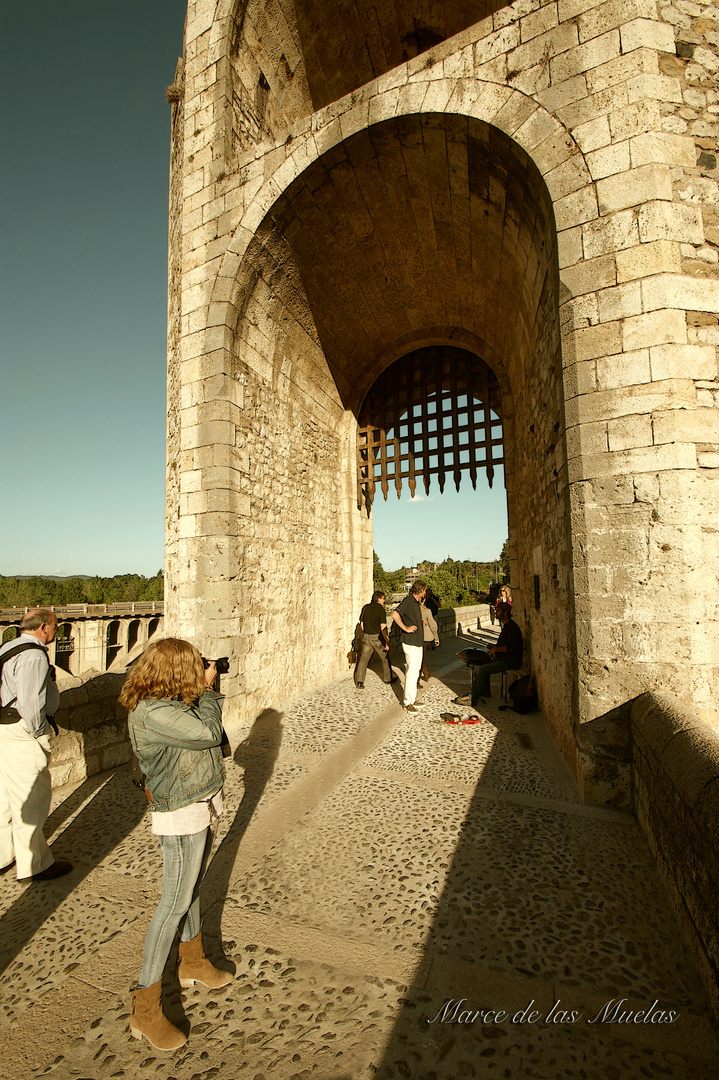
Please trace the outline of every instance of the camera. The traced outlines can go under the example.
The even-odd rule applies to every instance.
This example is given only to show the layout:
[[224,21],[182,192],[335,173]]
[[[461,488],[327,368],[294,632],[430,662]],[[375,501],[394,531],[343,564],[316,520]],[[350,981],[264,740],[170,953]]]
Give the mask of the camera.
[[216,669],[218,675],[229,673],[229,657],[223,657],[213,660],[202,657],[204,667],[207,669],[210,663],[215,663]]

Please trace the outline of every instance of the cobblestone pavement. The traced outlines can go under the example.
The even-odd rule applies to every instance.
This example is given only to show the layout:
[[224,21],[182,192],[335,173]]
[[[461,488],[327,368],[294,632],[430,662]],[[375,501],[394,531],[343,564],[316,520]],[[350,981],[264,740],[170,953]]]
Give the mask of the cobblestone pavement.
[[[226,808],[204,890],[207,951],[219,965],[235,969],[235,979],[225,991],[179,990],[172,962],[165,973],[169,1016],[192,1031],[186,1047],[166,1055],[127,1034],[129,988],[138,973],[144,936],[161,888],[161,859],[142,794],[130,784],[127,766],[58,793],[49,823],[56,855],[74,860],[73,874],[44,885],[21,886],[6,873],[0,880],[2,990],[0,994],[0,1077],[16,1080],[42,1075],[57,1080],[236,1080],[324,1080],[505,1078],[619,1080],[658,1078],[717,1080],[719,1051],[707,1003],[642,835],[631,816],[583,805],[537,713],[524,717],[499,709],[496,695],[475,727],[437,723],[458,690],[467,691],[470,673],[455,657],[461,643],[451,638],[428,659],[435,676],[420,694],[427,707],[414,717],[401,711],[394,691],[369,670],[364,691],[354,689],[351,675],[264,713],[241,735],[227,777]],[[646,1013],[641,1022],[621,1022],[637,1011]]]

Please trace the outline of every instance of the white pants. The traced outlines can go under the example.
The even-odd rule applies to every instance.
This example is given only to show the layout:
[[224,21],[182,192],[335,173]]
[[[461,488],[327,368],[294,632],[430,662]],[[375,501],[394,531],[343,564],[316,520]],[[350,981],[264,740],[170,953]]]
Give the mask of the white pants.
[[402,647],[405,657],[406,664],[404,694],[404,699],[403,704],[406,706],[414,703],[417,695],[417,686],[421,669],[423,656],[423,647],[404,644],[403,642]]
[[49,867],[55,861],[42,831],[49,813],[51,798],[51,779],[48,767],[51,753],[49,735],[43,735],[35,740],[21,722],[0,726],[0,868],[9,865],[15,857],[17,878],[27,878]]

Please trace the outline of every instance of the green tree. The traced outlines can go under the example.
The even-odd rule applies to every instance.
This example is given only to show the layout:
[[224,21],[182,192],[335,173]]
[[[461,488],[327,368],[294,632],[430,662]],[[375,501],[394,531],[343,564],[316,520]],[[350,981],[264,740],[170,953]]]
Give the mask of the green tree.
[[426,575],[426,582],[438,598],[442,607],[453,607],[469,605],[473,602],[470,593],[457,581],[455,566],[451,568],[441,567]]
[[509,584],[510,580],[510,568],[509,555],[508,538],[503,545],[500,556],[500,570],[503,584]]
[[402,591],[407,573],[407,568],[403,566],[397,570],[389,572],[385,571],[377,554],[373,551],[374,570],[373,577],[373,587],[375,591],[384,591],[387,597],[397,592]]

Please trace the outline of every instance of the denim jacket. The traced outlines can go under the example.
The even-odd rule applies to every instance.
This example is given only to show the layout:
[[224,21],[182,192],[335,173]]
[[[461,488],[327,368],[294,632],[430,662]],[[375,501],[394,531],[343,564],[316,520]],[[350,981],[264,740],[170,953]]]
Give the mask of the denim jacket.
[[151,795],[153,809],[163,812],[173,811],[211,796],[222,787],[226,774],[221,752],[223,695],[208,691],[203,694],[196,705],[188,705],[177,699],[143,699],[128,716],[130,738]]

